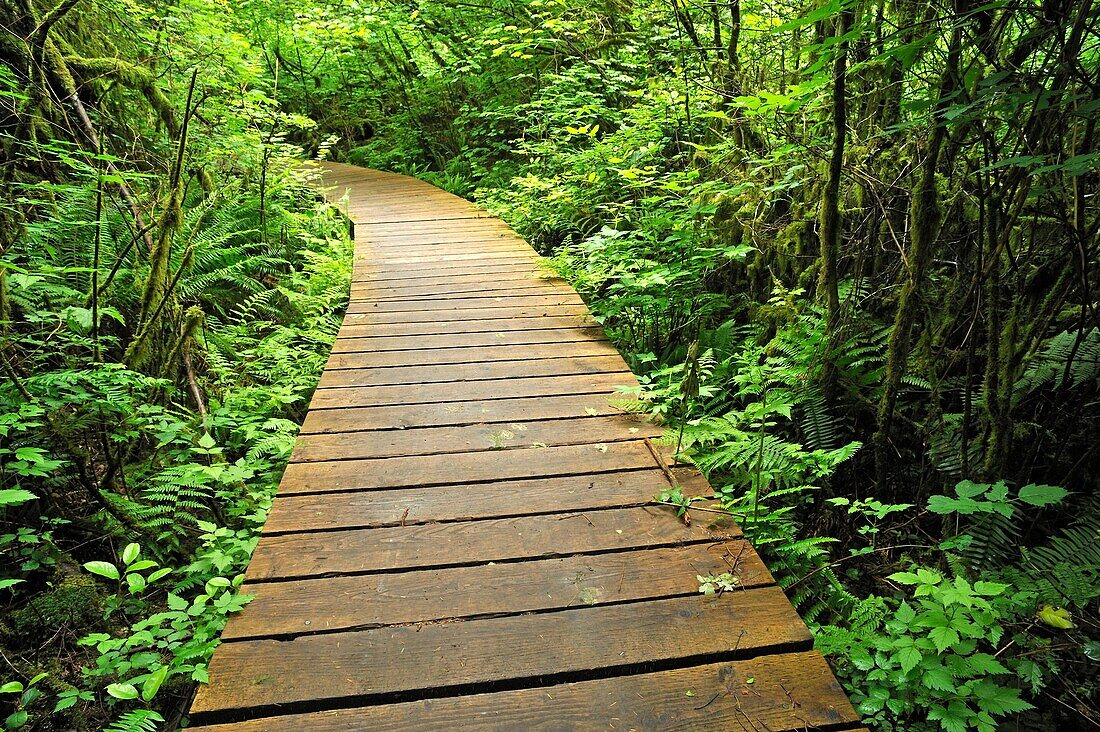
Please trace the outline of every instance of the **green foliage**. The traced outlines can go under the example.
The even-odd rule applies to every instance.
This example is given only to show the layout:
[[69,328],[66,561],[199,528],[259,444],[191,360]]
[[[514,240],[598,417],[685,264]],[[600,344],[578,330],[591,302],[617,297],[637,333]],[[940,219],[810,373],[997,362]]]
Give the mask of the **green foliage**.
[[[154,703],[200,670],[224,615],[218,608],[245,565],[334,329],[347,282],[347,250],[335,242],[339,223],[303,188],[296,158],[319,154],[420,176],[503,214],[582,294],[637,371],[642,388],[621,406],[664,418],[678,458],[703,468],[717,489],[714,501],[669,490],[656,498],[684,515],[699,507],[733,513],[821,638],[877,638],[866,659],[848,641],[826,644],[849,687],[878,728],[983,728],[1008,717],[1076,728],[1095,701],[1100,445],[1100,270],[1095,29],[1087,2],[1051,8],[895,3],[580,3],[573,0],[339,4],[276,0],[156,3],[102,0],[70,14],[51,31],[65,63],[34,69],[38,3],[15,4],[1,71],[0,180],[0,536],[0,594],[26,612],[62,589],[67,568],[98,561],[112,646],[88,655],[95,700],[52,688],[72,725],[106,726],[105,704],[119,704],[121,728],[155,725],[156,711],[137,709],[149,675],[170,668]],[[938,612],[958,623],[959,642],[938,646],[916,618]],[[181,642],[154,664],[145,644],[168,628]],[[887,578],[912,565],[943,579],[902,586]],[[137,626],[206,597],[193,626],[174,616]],[[835,205],[835,267],[827,267],[824,224]],[[130,563],[95,536],[143,549]],[[116,701],[107,685],[128,683],[138,696]],[[197,104],[184,145],[180,135],[192,90]],[[93,135],[71,107],[74,95],[89,113]],[[949,691],[940,667],[961,672]],[[1005,587],[983,595],[975,578]],[[1042,710],[1019,712],[1024,695]],[[721,576],[699,582],[722,592]]]
[[951,732],[973,729],[994,732],[1000,718],[1032,708],[1030,704],[1020,698],[1020,690],[1011,685],[1013,671],[997,657],[1006,633],[1005,624],[1028,606],[1029,598],[1001,583],[983,581],[969,582],[962,577],[948,578],[931,569],[919,568],[914,572],[897,572],[887,578],[907,589],[907,595],[877,622],[860,627],[858,632],[829,628],[819,637],[819,646],[830,652],[843,652],[850,667],[854,691],[853,700],[866,720],[885,725],[890,719],[907,720],[906,729],[938,728]]

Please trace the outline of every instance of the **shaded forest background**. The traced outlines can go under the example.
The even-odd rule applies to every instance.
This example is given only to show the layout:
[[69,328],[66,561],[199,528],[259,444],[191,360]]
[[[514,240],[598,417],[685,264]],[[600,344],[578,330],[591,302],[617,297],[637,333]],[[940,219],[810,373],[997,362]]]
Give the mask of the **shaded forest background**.
[[[642,405],[669,423],[669,443],[710,475],[721,506],[735,514],[810,625],[867,723],[880,729],[1081,729],[1100,726],[1096,708],[1100,585],[1100,316],[1099,209],[1100,13],[1091,0],[981,3],[867,0],[800,3],[741,0],[576,3],[572,0],[396,2],[246,0],[237,4],[1,0],[0,83],[3,406],[0,452],[6,618],[0,629],[15,723],[77,725],[174,725],[235,598],[233,592],[336,325],[347,277],[340,223],[304,190],[296,156],[323,156],[419,176],[500,213],[584,294],[643,380]],[[693,503],[673,490],[657,499],[688,512]],[[730,578],[702,578],[702,591],[721,591]]]

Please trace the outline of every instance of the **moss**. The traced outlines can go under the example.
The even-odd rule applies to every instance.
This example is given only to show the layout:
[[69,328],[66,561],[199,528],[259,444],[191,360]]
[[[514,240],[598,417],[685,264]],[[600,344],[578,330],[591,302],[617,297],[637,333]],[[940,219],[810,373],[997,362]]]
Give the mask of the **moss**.
[[140,66],[128,63],[116,58],[88,58],[77,56],[68,56],[64,60],[70,70],[82,76],[93,76],[106,77],[118,80],[124,86],[136,90],[143,95],[172,136],[175,137],[179,132],[174,109],[168,99],[156,84],[154,76],[146,69]]
[[73,634],[87,629],[102,618],[104,598],[95,580],[86,575],[72,575],[66,577],[54,587],[34,597],[23,607],[10,613],[0,630],[6,641],[14,645],[34,644],[40,642],[43,634],[64,628]]

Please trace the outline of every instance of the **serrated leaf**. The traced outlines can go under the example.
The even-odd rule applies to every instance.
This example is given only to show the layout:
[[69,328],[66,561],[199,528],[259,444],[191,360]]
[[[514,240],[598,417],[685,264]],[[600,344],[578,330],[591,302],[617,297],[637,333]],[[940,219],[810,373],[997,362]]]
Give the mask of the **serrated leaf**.
[[953,645],[959,642],[960,638],[957,632],[953,628],[947,627],[936,627],[931,630],[928,636],[933,642],[939,652],[943,653]]
[[945,666],[937,666],[922,672],[921,678],[924,685],[932,689],[948,692],[954,692],[956,688],[956,683],[954,678]]
[[895,619],[907,627],[914,620],[916,613],[914,609],[906,602],[902,602],[895,613]]
[[903,673],[907,673],[920,664],[923,655],[914,647],[910,647],[901,649],[897,655]]
[[37,496],[29,491],[21,489],[4,489],[0,491],[0,507],[16,506],[21,505],[37,498]]
[[1019,500],[1033,506],[1041,507],[1060,502],[1066,498],[1069,494],[1067,490],[1059,486],[1039,485],[1026,485],[1020,489],[1018,496]]
[[1000,583],[988,582],[979,580],[974,583],[973,589],[976,594],[984,596],[994,596],[1002,594],[1008,587],[1008,585]]
[[993,656],[987,653],[977,653],[970,656],[966,659],[968,665],[975,675],[998,674],[1006,674],[1010,671],[1004,666]]

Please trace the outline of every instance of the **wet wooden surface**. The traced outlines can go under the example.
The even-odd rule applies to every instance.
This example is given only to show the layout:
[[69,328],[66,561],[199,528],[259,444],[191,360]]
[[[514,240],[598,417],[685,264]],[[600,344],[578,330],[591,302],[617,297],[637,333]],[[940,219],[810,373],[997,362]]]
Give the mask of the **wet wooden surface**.
[[[635,379],[572,289],[540,267],[537,254],[504,223],[463,200],[409,177],[332,164],[325,167],[327,196],[341,202],[354,225],[356,250],[350,306],[249,569],[243,590],[256,598],[229,623],[191,710],[192,723],[223,732],[311,730],[859,730],[858,718],[795,612],[732,519],[698,511],[690,525],[650,500],[674,481],[689,495],[711,494],[701,475],[658,459],[657,428],[616,408]],[[739,589],[708,598],[699,594],[697,575],[726,573],[736,576]]]

